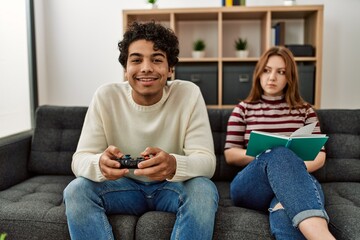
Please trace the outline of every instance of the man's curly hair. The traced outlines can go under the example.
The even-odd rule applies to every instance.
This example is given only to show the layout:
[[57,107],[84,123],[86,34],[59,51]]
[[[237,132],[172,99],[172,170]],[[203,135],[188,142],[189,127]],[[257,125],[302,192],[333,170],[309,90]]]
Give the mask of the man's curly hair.
[[179,50],[179,46],[178,39],[174,32],[171,29],[167,28],[160,24],[159,24],[152,21],[143,23],[133,22],[124,34],[122,40],[118,43],[118,47],[120,51],[120,54],[118,59],[122,66],[126,69],[126,65],[128,57],[129,52],[128,52],[130,44],[135,41],[139,40],[143,40],[150,41],[154,43],[154,49],[164,51],[166,54],[168,62],[170,68],[174,67],[178,61]]

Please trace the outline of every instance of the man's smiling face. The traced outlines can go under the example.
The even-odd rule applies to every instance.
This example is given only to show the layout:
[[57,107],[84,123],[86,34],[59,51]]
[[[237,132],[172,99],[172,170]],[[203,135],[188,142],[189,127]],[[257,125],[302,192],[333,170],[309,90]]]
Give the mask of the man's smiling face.
[[129,47],[129,52],[125,72],[125,76],[132,88],[133,89],[132,96],[134,100],[137,104],[147,106],[152,105],[160,101],[163,93],[163,89],[166,84],[168,78],[171,76],[172,72],[168,64],[166,53],[160,50],[154,50],[154,46],[153,42],[144,40],[138,40],[131,43]]

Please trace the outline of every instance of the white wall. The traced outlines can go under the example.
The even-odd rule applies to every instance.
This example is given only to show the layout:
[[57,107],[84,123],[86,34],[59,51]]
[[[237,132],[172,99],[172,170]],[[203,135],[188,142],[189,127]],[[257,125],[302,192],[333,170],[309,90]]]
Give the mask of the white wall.
[[26,6],[25,1],[21,0],[0,0],[0,137],[31,129],[31,118],[30,93],[28,46]]
[[[122,9],[131,9],[148,8],[144,0],[132,0],[131,4],[121,0],[35,0],[36,20],[39,88],[39,104],[69,105],[88,105],[95,90],[101,84],[123,80],[123,71],[117,60],[118,56],[117,44],[122,36]],[[359,61],[360,51],[358,45],[360,41],[360,28],[356,26],[360,20],[360,16],[357,12],[360,7],[360,0],[344,0],[340,1],[326,0],[297,0],[297,4],[324,4],[325,8],[324,13],[323,63],[321,108],[360,108],[360,81],[358,77],[356,65]],[[192,7],[215,7],[221,5],[221,0],[159,0],[159,8]],[[283,5],[283,0],[247,0],[247,6],[260,5]]]

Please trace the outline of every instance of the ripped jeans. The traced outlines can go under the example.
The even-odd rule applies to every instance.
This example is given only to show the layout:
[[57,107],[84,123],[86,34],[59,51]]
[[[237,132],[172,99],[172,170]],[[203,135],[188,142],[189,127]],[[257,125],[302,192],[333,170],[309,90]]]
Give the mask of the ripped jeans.
[[[278,239],[305,239],[297,227],[302,220],[311,217],[320,217],[330,221],[324,207],[324,196],[320,185],[316,179],[310,174],[309,174],[303,161],[289,149],[284,147],[277,147],[266,151],[259,155],[241,171],[237,175],[233,180],[231,184],[230,191],[231,197],[235,205],[252,209],[265,211],[270,210],[269,216],[271,232]],[[279,201],[282,204],[283,208],[272,210]]]

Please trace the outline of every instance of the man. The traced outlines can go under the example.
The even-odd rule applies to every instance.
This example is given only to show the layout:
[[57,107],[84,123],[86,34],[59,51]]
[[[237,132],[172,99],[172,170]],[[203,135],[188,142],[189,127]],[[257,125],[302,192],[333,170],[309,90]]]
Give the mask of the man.
[[[139,24],[134,22],[125,33],[122,41],[118,44],[120,52],[119,61],[124,68],[127,81],[119,83],[113,83],[102,86],[96,91],[87,113],[77,149],[73,157],[72,169],[77,178],[68,185],[64,192],[64,198],[70,234],[72,239],[114,239],[106,214],[128,214],[141,215],[148,211],[163,211],[176,213],[176,221],[170,239],[212,239],[214,222],[218,201],[218,194],[215,186],[209,178],[214,174],[216,162],[213,147],[213,141],[205,103],[198,87],[191,82],[178,80],[168,81],[178,60],[178,39],[171,30],[153,22]],[[126,154],[130,154],[133,158],[150,155],[150,159],[141,162],[135,170],[123,169],[118,159]]]

